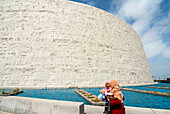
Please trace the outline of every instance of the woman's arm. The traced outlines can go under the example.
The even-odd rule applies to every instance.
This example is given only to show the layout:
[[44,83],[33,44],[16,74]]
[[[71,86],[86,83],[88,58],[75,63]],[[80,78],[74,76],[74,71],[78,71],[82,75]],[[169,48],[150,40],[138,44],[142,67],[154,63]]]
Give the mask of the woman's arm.
[[100,90],[100,92],[101,92],[105,95],[106,90]]

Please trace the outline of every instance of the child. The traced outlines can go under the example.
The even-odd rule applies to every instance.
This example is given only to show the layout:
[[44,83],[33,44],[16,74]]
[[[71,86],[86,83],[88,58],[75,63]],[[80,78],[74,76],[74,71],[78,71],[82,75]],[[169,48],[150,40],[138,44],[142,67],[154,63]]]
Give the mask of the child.
[[103,90],[100,90],[100,92],[102,92],[105,96],[106,92],[110,92],[111,88],[110,81],[107,81],[105,84],[105,86]]
[[105,109],[104,113],[108,111],[108,102],[106,96],[107,98],[107,93],[109,93],[111,89],[110,81],[107,81],[105,84],[105,86],[103,90],[100,90],[100,92],[102,92],[105,96],[106,97],[102,100],[106,101],[105,108]]

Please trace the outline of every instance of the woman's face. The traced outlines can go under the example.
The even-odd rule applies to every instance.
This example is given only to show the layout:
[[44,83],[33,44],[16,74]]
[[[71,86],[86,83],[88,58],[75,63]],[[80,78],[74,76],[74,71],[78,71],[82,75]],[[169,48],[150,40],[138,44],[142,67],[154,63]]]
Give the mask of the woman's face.
[[106,86],[108,90],[111,86],[108,82],[106,85]]

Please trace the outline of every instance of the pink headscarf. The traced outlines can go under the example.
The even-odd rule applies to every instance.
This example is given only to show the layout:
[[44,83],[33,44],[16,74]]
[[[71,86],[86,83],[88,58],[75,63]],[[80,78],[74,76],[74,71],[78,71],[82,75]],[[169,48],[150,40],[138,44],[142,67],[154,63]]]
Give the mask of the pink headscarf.
[[109,83],[110,85],[110,81],[106,81],[105,85],[104,90],[109,91],[111,90],[111,87],[109,88],[106,87],[106,84]]

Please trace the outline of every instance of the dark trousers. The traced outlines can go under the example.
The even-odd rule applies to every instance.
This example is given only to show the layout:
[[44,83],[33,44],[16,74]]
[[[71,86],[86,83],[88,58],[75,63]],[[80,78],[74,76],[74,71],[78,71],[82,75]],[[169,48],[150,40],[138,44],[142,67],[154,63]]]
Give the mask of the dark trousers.
[[110,107],[110,101],[109,101],[106,99],[105,109],[103,114],[111,114]]

